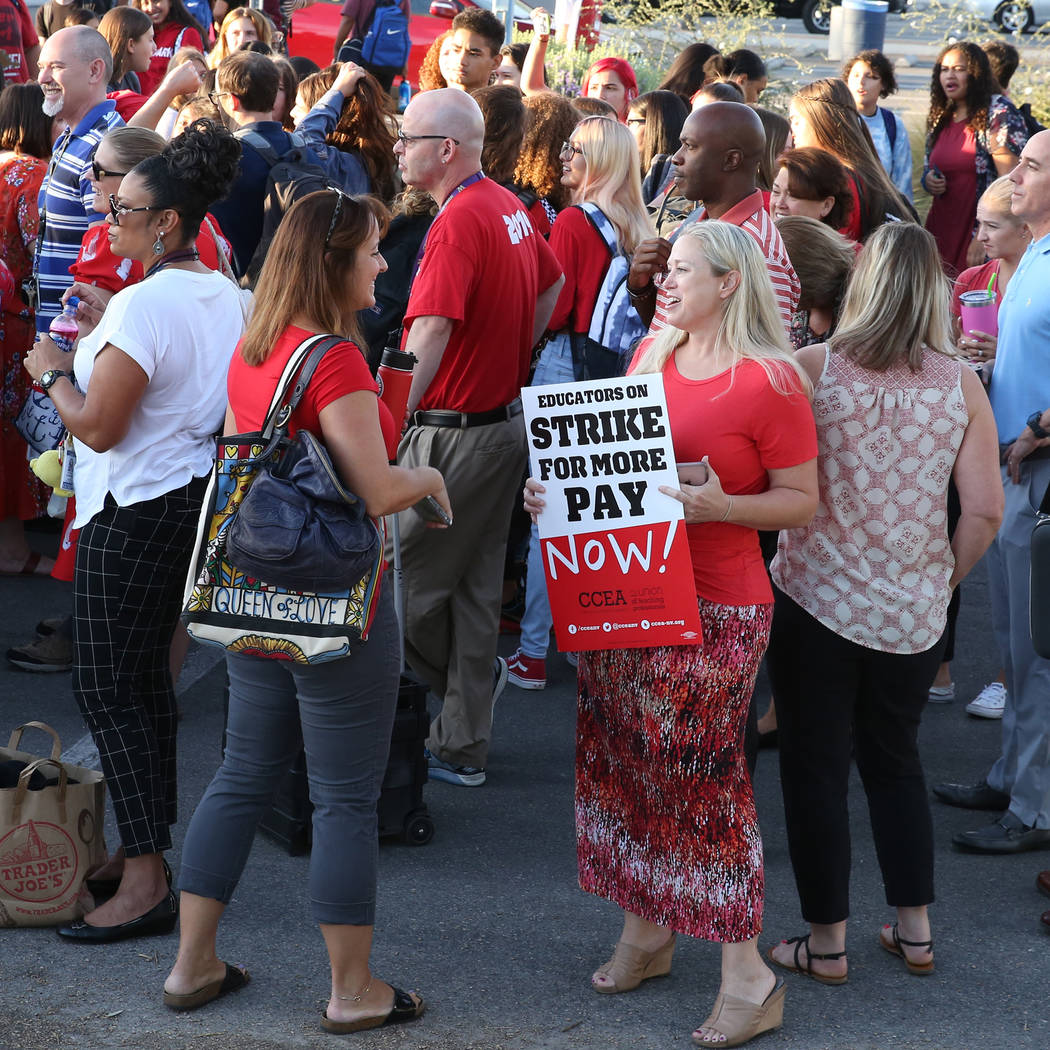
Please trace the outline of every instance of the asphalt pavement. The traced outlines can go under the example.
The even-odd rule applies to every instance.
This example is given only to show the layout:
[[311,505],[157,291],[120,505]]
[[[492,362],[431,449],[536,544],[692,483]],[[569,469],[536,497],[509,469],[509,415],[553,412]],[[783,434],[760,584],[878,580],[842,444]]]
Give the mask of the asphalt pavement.
[[[547,689],[528,693],[509,686],[497,705],[488,782],[478,790],[430,783],[424,795],[437,829],[432,843],[418,848],[390,840],[381,846],[374,973],[423,994],[430,1008],[419,1023],[345,1038],[362,1047],[426,1050],[684,1050],[717,994],[719,953],[716,945],[681,937],[671,976],[619,997],[593,994],[589,974],[608,957],[619,931],[616,908],[577,889],[573,826],[574,672],[561,656],[551,656]],[[789,975],[784,1027],[756,1044],[769,1050],[1050,1047],[1048,995],[1050,936],[1038,919],[1050,902],[1035,891],[1035,874],[1050,863],[1050,852],[1003,858],[953,852],[950,836],[987,818],[934,804],[938,900],[931,910],[936,947],[936,974],[918,979],[875,944],[879,925],[893,918],[883,899],[859,782],[849,794],[855,832],[848,985],[832,988]],[[176,934],[96,947],[63,942],[50,929],[0,930],[0,1050],[140,1048],[230,1050],[333,1046],[318,1024],[328,990],[327,958],[305,901],[308,857],[292,857],[261,835],[221,928],[222,956],[249,968],[253,981],[244,991],[188,1015],[174,1015],[161,1004],[161,986],[177,948]],[[921,734],[928,780],[979,778],[997,754],[999,723],[967,718],[962,706],[996,672],[981,571],[965,585],[955,672],[959,700],[927,709]],[[180,682],[180,820],[170,858],[176,871],[186,821],[218,763],[222,726],[223,669],[210,650],[194,648]],[[762,946],[803,931],[784,836],[776,752],[760,754],[755,787],[764,839],[767,892]],[[0,737],[30,718],[45,721],[60,731],[66,751],[84,752],[84,729],[70,692],[70,676],[22,673],[3,662],[0,666]],[[0,584],[0,647],[21,643],[39,619],[69,609],[69,587],[50,580],[4,578]],[[53,549],[55,534],[34,532],[34,545]],[[500,651],[512,652],[517,639],[507,636]],[[106,838],[117,841],[111,819]]]

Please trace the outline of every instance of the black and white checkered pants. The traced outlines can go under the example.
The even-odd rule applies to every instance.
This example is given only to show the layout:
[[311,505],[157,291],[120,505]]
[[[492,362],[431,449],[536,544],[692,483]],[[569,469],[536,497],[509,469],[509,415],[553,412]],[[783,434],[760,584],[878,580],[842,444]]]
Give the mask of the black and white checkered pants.
[[132,857],[160,852],[171,847],[170,826],[176,820],[176,703],[169,665],[169,648],[179,615],[183,588],[207,479],[203,477],[154,499],[122,508],[108,495],[104,506],[79,533],[74,582],[74,648],[73,686],[76,699],[98,749],[126,855]]

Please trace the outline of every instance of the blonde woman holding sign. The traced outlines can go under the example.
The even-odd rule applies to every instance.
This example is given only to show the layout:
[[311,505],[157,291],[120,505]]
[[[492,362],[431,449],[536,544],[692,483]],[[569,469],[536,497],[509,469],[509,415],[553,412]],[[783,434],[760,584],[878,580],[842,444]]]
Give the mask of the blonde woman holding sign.
[[[582,888],[621,906],[624,928],[612,958],[591,977],[594,990],[604,994],[631,991],[648,978],[669,973],[677,932],[722,943],[722,983],[714,1009],[692,1038],[700,1046],[733,1047],[782,1024],[784,989],[757,951],[763,900],[762,846],[742,748],[746,714],[772,616],[772,596],[756,532],[798,526],[809,522],[817,508],[816,440],[807,379],[790,354],[763,256],[753,238],[734,226],[709,219],[686,230],[673,246],[665,282],[669,325],[633,365],[632,374],[662,374],[678,463],[703,463],[689,475],[700,483],[660,489],[683,503],[703,633],[701,645],[586,652],[580,657],[576,805],[579,876]],[[529,478],[524,507],[535,516],[543,512],[543,485]]]

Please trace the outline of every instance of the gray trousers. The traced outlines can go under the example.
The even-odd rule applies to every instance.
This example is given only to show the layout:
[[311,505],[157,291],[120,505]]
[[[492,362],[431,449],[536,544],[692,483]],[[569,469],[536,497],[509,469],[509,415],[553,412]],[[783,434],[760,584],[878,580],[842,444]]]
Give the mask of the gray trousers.
[[1050,460],[1022,461],[1020,485],[1011,483],[1004,466],[1001,471],[1005,493],[1005,511],[1001,527],[986,556],[994,630],[1006,674],[1008,697],[1002,721],[1002,753],[986,778],[991,787],[1011,795],[1010,811],[1026,825],[1050,829],[1050,661],[1035,655],[1029,628],[1030,544],[1040,502],[1050,481]]
[[186,833],[178,889],[228,904],[244,868],[259,821],[300,746],[300,733],[305,750],[313,812],[313,847],[310,859],[309,892],[313,917],[317,923],[366,926],[374,923],[377,855],[377,804],[388,757],[399,682],[398,632],[388,578],[384,585],[369,641],[355,646],[345,658],[309,666],[239,654],[227,654],[231,693],[223,763],[200,801]]
[[448,529],[430,529],[412,509],[399,514],[406,608],[405,649],[408,664],[444,702],[441,712],[432,724],[427,745],[431,752],[451,763],[485,768],[492,723],[493,664],[497,651],[503,571],[509,523],[515,501],[520,498],[526,453],[523,417],[519,415],[510,420],[468,429],[416,426],[402,440],[397,461],[403,466],[430,465],[444,476],[454,520]]

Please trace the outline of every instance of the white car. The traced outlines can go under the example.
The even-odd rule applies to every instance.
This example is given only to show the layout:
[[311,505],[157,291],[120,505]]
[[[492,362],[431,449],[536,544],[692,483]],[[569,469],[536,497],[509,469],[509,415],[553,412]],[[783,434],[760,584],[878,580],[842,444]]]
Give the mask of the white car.
[[1019,33],[1030,31],[1050,19],[1050,0],[964,0],[963,6],[974,14],[983,19],[994,22],[1006,32]]

